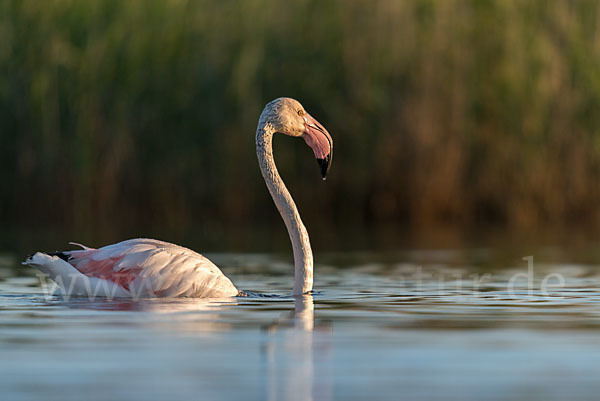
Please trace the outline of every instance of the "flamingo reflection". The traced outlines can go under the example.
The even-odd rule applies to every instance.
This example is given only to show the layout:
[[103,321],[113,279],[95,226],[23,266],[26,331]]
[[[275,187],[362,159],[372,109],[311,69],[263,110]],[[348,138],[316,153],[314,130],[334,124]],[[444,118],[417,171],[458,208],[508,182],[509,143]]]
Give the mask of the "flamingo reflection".
[[294,311],[287,317],[281,319],[268,327],[268,334],[264,348],[266,377],[265,396],[266,400],[276,400],[280,399],[306,401],[332,399],[331,366],[331,348],[330,327],[315,327],[314,312],[314,302],[312,294],[305,294],[294,297]]

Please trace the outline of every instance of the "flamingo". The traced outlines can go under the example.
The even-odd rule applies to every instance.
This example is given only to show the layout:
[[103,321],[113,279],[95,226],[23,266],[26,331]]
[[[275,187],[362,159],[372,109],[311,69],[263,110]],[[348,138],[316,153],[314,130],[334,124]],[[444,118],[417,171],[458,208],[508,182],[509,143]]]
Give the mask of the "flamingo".
[[[37,252],[22,263],[38,269],[56,283],[64,294],[71,295],[109,297],[219,297],[244,296],[213,262],[200,254],[187,248],[159,240],[139,238],[124,241],[96,249],[76,243],[70,243],[83,249],[58,252]],[[294,99],[282,97],[269,102],[260,115],[256,132],[256,151],[261,172],[271,196],[285,224],[292,244],[295,269],[293,295],[309,293],[313,287],[313,257],[308,234],[293,200],[277,170],[273,156],[272,141],[275,133],[280,133],[293,137],[302,137],[312,149],[320,167],[321,176],[325,179],[332,162],[333,142],[327,130]]]

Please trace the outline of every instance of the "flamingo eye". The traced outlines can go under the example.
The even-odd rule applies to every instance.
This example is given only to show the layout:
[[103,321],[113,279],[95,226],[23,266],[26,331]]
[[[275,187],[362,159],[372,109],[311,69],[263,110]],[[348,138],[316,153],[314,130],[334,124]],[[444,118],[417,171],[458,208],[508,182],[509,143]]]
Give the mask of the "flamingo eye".
[[300,116],[304,116],[305,112],[301,109],[298,110],[298,115]]

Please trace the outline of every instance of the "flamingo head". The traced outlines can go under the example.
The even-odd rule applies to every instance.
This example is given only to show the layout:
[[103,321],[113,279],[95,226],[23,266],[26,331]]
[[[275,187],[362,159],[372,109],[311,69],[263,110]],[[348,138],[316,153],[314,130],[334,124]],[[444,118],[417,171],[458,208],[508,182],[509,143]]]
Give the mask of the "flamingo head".
[[332,162],[333,150],[333,141],[329,133],[318,121],[305,111],[304,107],[296,100],[289,98],[278,98],[267,104],[262,114],[261,119],[266,124],[270,124],[274,131],[280,133],[290,136],[303,138],[309,147],[311,147],[319,165],[323,179],[325,179]]

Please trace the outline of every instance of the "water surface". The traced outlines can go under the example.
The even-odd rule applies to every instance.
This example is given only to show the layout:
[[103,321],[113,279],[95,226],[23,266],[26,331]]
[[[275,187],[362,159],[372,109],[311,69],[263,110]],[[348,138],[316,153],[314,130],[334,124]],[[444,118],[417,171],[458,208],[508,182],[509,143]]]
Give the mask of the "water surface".
[[291,298],[292,268],[286,255],[235,254],[208,255],[228,274],[239,288],[269,295],[210,300],[195,299],[95,300],[47,296],[33,270],[16,267],[17,257],[9,253],[0,257],[0,388],[6,400],[95,400],[108,399],[141,400],[153,399],[268,400],[286,399],[309,400],[419,399],[438,400],[533,400],[596,399],[600,389],[598,377],[600,370],[600,272],[595,264],[533,263],[518,258],[498,263],[488,249],[467,251],[431,250],[388,254],[354,253],[318,255],[314,295]]

